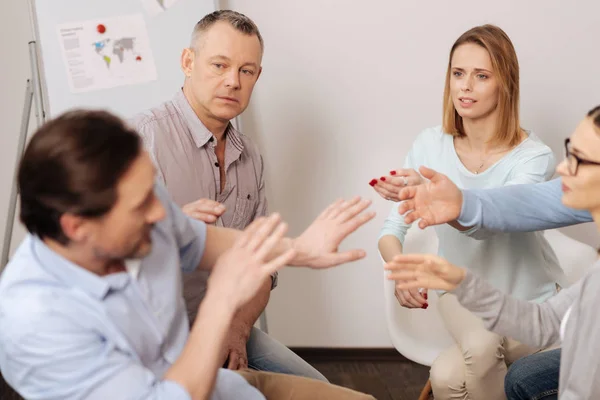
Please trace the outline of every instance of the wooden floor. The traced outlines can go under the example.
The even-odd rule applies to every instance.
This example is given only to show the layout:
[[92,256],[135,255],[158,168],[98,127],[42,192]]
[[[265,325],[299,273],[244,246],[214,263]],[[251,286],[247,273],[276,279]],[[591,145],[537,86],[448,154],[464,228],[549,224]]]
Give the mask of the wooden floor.
[[[296,350],[300,355],[329,379],[331,383],[350,388],[365,393],[370,394],[379,400],[417,400],[421,390],[428,377],[428,368],[409,361],[396,354],[392,356],[380,354],[352,354],[344,353],[343,355],[327,353],[317,353],[309,351]],[[0,378],[0,400],[21,400],[21,398]]]
[[425,383],[429,377],[429,368],[409,361],[392,349],[371,350],[367,349],[351,350],[334,350],[326,349],[314,351],[310,350],[294,349],[294,351],[321,372],[331,383],[350,388],[373,396],[379,400],[417,400]]

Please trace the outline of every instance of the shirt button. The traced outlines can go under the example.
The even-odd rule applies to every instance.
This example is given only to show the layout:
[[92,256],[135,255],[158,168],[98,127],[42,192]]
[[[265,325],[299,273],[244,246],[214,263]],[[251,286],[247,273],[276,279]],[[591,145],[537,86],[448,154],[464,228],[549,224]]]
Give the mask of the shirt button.
[[219,167],[219,163],[217,162],[214,163],[215,167]]

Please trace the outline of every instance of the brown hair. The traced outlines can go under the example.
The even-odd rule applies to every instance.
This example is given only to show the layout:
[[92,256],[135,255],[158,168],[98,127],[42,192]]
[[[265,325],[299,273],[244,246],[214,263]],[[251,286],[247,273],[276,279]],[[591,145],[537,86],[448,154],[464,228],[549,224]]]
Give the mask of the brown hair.
[[117,183],[139,155],[142,149],[140,137],[136,132],[126,127],[122,120],[105,111],[91,111],[75,110],[63,114],[43,125],[32,137],[20,161],[18,172],[18,184],[20,192],[20,219],[29,232],[43,238],[51,238],[64,245],[69,242],[61,227],[60,218],[65,212],[92,218],[101,216],[110,211],[117,199]]
[[202,33],[206,32],[209,28],[219,21],[223,21],[228,23],[237,30],[249,36],[255,35],[258,39],[262,50],[264,50],[264,44],[263,39],[256,24],[248,17],[238,12],[230,10],[218,10],[204,16],[195,26],[192,33],[191,43],[190,47],[195,49],[198,40]]
[[456,111],[451,97],[450,86],[452,59],[455,50],[463,44],[472,43],[481,46],[489,53],[494,71],[497,76],[500,87],[499,100],[497,106],[499,110],[498,117],[497,132],[494,140],[499,144],[517,145],[520,141],[521,133],[519,114],[519,65],[515,50],[509,37],[502,29],[494,25],[487,24],[475,27],[462,34],[453,45],[450,52],[446,77],[443,106],[443,129],[446,133],[459,137],[465,136],[462,118]]
[[587,115],[588,117],[592,119],[592,120],[596,126],[596,128],[600,130],[600,105],[599,105],[589,111]]

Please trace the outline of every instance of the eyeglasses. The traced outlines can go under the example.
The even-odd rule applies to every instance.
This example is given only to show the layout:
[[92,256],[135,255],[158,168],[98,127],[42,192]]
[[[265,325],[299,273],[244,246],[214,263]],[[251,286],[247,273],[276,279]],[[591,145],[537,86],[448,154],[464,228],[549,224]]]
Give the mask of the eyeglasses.
[[567,162],[568,170],[571,175],[576,175],[578,170],[579,165],[596,165],[596,166],[600,165],[600,162],[597,162],[583,159],[572,153],[570,149],[570,138],[565,139],[565,158]]

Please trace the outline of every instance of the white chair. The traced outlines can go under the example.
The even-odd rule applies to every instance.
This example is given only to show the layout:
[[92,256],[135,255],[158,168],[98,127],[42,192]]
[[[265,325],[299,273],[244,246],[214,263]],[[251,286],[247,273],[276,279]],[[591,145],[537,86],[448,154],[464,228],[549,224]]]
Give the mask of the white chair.
[[[428,291],[428,300],[429,306],[427,310],[420,310],[408,309],[400,306],[394,295],[394,283],[386,279],[384,274],[384,284],[385,310],[389,334],[392,342],[397,351],[407,358],[422,365],[431,366],[436,357],[445,349],[453,344],[453,339],[445,328],[437,310],[438,295],[435,291]],[[586,269],[593,264],[597,257],[597,251],[590,246],[573,239],[556,230],[545,231],[545,236],[554,250],[570,284],[574,283],[584,274]],[[438,241],[433,229],[420,230],[414,227],[407,236],[406,247],[412,252],[436,254]],[[428,399],[431,389],[430,382],[428,380],[418,400]]]

